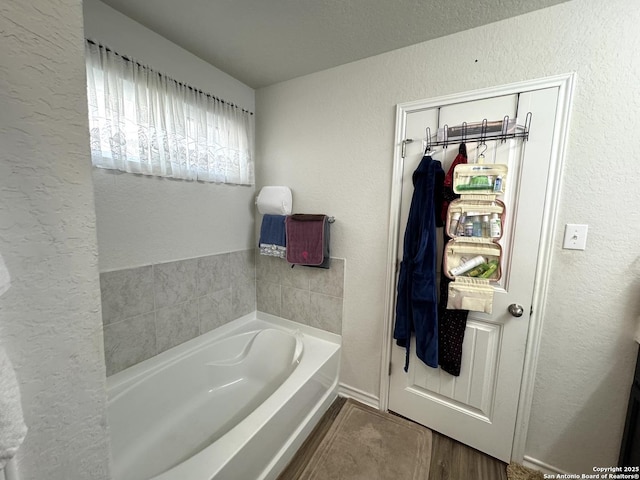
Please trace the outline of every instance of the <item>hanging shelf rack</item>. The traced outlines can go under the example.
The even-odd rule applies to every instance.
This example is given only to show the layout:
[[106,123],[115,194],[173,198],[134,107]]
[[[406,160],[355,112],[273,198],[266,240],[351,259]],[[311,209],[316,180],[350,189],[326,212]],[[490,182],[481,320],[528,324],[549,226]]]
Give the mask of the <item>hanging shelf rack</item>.
[[527,112],[524,125],[515,125],[515,128],[510,128],[510,119],[507,114],[502,121],[490,122],[485,118],[482,122],[468,124],[464,121],[460,126],[450,127],[445,124],[443,128],[439,129],[437,137],[440,138],[433,142],[430,128],[426,127],[426,147],[425,151],[429,151],[436,146],[442,146],[446,148],[452,143],[464,143],[476,141],[483,145],[487,140],[494,141],[499,141],[503,143],[508,139],[517,138],[521,138],[525,141],[528,140],[531,125],[532,113]]
[[[426,127],[426,136],[424,140],[425,149],[425,153],[431,151],[434,146],[442,146],[446,149],[450,145],[454,143],[459,143],[476,142],[486,145],[485,141],[499,141],[503,144],[507,139],[522,138],[525,142],[529,138],[532,116],[532,112],[527,112],[524,125],[515,125],[514,128],[509,128],[510,119],[507,114],[502,121],[495,121],[489,122],[486,118],[481,122],[473,123],[469,124],[465,122],[458,126],[453,127],[449,127],[445,124],[438,132],[436,141],[432,140],[431,128]],[[414,138],[408,138],[402,141],[402,147],[401,156],[405,159],[406,145],[413,142]]]

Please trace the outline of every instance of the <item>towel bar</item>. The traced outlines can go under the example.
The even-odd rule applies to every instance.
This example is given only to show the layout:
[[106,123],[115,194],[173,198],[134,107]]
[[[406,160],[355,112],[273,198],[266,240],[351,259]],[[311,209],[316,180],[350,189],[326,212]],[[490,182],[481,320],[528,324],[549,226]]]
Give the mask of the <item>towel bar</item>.
[[328,223],[335,223],[335,217],[333,216],[329,216],[327,219]]

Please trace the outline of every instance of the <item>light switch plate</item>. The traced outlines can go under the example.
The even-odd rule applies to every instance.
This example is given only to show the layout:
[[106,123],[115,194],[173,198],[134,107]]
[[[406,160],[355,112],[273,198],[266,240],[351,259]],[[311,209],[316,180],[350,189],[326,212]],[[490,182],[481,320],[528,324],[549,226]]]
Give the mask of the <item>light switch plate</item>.
[[588,229],[588,225],[580,224],[566,224],[563,245],[563,249],[585,250],[586,246],[587,233]]

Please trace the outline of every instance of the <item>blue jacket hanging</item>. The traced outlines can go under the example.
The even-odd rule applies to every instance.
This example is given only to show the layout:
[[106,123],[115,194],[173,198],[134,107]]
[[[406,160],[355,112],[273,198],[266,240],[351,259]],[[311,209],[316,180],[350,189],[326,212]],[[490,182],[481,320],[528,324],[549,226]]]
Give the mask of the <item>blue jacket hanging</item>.
[[398,281],[394,338],[400,346],[406,347],[406,358],[404,370],[408,371],[411,332],[415,332],[417,357],[429,366],[438,368],[438,321],[437,314],[436,259],[437,252],[436,227],[441,225],[440,216],[444,172],[440,162],[432,159],[430,155],[425,155],[413,175],[414,190],[404,237],[404,249]]

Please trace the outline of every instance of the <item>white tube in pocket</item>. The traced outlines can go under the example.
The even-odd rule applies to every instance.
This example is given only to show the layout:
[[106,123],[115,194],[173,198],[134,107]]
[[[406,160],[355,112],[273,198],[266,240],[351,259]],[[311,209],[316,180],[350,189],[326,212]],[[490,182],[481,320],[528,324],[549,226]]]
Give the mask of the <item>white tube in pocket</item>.
[[479,255],[469,260],[462,264],[450,270],[450,275],[455,276],[460,275],[486,262],[485,258]]

